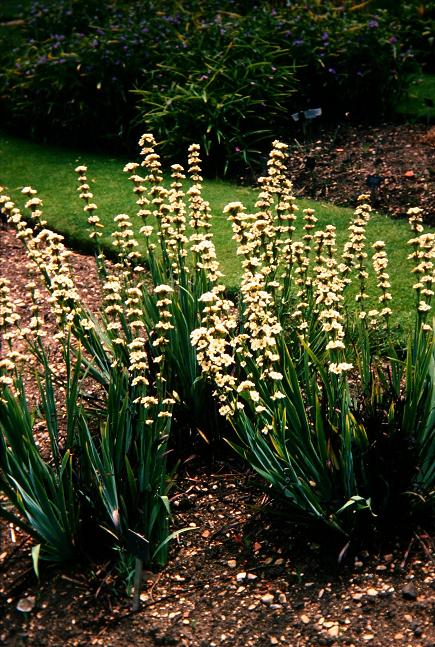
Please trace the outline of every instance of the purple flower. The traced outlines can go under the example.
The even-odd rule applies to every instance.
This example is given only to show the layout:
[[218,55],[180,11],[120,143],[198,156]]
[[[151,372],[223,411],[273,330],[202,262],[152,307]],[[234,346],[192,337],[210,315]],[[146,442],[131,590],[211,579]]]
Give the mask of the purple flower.
[[296,39],[293,41],[293,45],[296,46],[301,46],[304,42],[304,40],[300,39]]
[[328,40],[329,39],[329,35],[328,32],[324,32],[321,37],[324,42]]
[[394,36],[394,35],[389,38],[390,45],[391,44],[396,44],[398,41],[397,37]]
[[337,72],[335,68],[331,67],[330,66],[327,70],[330,74],[335,75],[336,75]]
[[375,29],[379,27],[379,24],[377,20],[373,19],[368,22],[368,27],[371,29]]

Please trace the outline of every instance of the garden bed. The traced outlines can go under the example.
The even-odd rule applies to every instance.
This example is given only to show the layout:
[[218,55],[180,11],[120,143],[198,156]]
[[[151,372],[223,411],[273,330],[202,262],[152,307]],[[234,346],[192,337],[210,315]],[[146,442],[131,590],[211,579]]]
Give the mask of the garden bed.
[[[3,578],[0,611],[4,618],[0,638],[5,645],[102,645],[106,646],[143,645],[235,646],[306,645],[408,645],[430,647],[434,645],[435,566],[429,555],[430,541],[424,532],[369,552],[350,552],[339,565],[337,560],[341,546],[320,549],[314,537],[310,542],[290,528],[279,530],[256,510],[262,504],[262,495],[234,465],[217,463],[210,472],[194,465],[184,471],[173,507],[176,526],[196,524],[197,528],[173,545],[169,566],[160,574],[147,574],[149,578],[143,587],[141,609],[136,613],[130,612],[130,600],[124,596],[123,584],[110,564],[105,563],[86,568],[75,565],[67,572],[44,574],[39,585],[31,573],[28,543],[10,557],[9,551],[1,564]],[[16,611],[17,600],[34,597],[36,605],[29,614]]]
[[[376,126],[356,126],[344,125],[332,131],[317,131],[314,124],[312,133],[307,132],[305,142],[301,134],[300,143],[291,147],[289,172],[294,183],[296,196],[328,201],[344,206],[354,206],[358,195],[363,192],[372,191],[372,204],[379,211],[403,219],[408,208],[418,206],[423,209],[425,222],[435,226],[435,127],[421,124],[389,124]],[[370,178],[380,184],[370,190]]]
[[[434,547],[427,528],[419,528],[385,544],[381,540],[369,551],[361,551],[355,546],[345,547],[345,541],[328,543],[323,536],[308,537],[289,526],[284,527],[267,517],[267,497],[253,482],[253,476],[234,462],[216,462],[206,469],[197,458],[184,465],[172,500],[175,528],[191,526],[192,530],[172,544],[170,564],[162,573],[147,574],[139,613],[130,613],[131,604],[119,575],[110,562],[85,566],[77,564],[60,572],[42,570],[40,583],[32,573],[30,553],[31,543],[25,536],[3,525],[0,549],[0,644],[11,645],[188,645],[204,647],[214,645],[361,645],[434,645],[435,594]],[[10,278],[15,296],[22,296],[22,314],[26,312],[25,289],[25,255],[13,232],[1,230],[1,274]],[[88,257],[72,254],[76,283],[89,291],[82,298],[97,302],[96,282],[89,278],[94,262]],[[28,605],[28,613],[16,609],[23,605]]]

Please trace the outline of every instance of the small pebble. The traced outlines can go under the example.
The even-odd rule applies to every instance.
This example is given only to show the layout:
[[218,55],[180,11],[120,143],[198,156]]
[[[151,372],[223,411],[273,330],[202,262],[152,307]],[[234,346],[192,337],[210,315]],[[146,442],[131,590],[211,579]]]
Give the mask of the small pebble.
[[402,595],[404,599],[413,601],[417,599],[417,591],[414,584],[410,582],[404,586],[402,590]]
[[28,596],[28,597],[20,599],[17,604],[16,607],[17,610],[24,613],[28,613],[32,611],[35,605],[36,600],[35,596]]
[[362,600],[363,596],[363,594],[361,593],[356,593],[352,596],[352,600],[357,601],[358,601]]
[[305,604],[303,600],[295,600],[292,604],[293,608],[296,610],[304,608]]

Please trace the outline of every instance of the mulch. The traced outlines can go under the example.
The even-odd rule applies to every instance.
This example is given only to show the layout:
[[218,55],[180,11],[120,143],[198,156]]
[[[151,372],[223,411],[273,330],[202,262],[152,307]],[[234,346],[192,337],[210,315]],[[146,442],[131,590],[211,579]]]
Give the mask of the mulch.
[[354,207],[358,196],[362,193],[371,193],[372,205],[379,211],[395,218],[404,218],[408,208],[418,206],[423,209],[423,216],[426,223],[435,227],[435,126],[416,124],[384,124],[373,127],[344,125],[332,131],[317,131],[303,138],[291,147],[289,167],[289,174],[294,184],[296,196],[332,202],[339,205]]

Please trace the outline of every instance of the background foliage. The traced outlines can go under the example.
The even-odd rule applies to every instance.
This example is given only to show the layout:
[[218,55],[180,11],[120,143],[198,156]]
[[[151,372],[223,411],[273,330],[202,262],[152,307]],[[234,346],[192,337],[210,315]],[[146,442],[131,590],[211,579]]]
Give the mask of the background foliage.
[[394,10],[378,2],[367,3],[339,2],[246,3],[236,0],[206,3],[200,0],[186,4],[172,0],[156,3],[151,0],[99,3],[94,0],[49,0],[32,4],[20,28],[23,37],[5,39],[0,54],[3,70],[0,76],[1,112],[3,120],[24,133],[57,141],[128,147],[145,128],[151,130],[163,145],[162,152],[178,160],[188,142],[199,141],[210,155],[207,172],[239,171],[247,165],[258,167],[274,136],[286,137],[295,124],[290,115],[320,106],[326,119],[338,119],[347,114],[358,119],[388,113],[418,60],[427,65],[434,47],[430,29],[434,11],[419,2],[400,3]]

